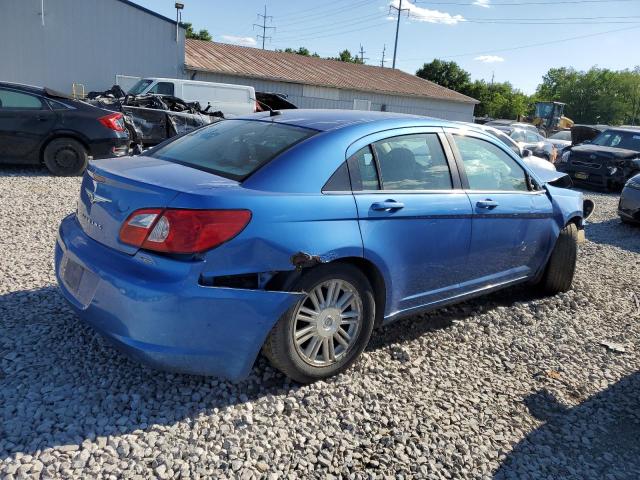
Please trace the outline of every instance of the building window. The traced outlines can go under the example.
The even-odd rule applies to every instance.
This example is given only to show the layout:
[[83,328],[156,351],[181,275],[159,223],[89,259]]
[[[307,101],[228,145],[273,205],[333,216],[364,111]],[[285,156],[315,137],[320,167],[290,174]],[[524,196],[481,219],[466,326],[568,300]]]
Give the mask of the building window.
[[353,109],[356,110],[362,110],[369,111],[371,108],[371,100],[355,99],[353,101]]

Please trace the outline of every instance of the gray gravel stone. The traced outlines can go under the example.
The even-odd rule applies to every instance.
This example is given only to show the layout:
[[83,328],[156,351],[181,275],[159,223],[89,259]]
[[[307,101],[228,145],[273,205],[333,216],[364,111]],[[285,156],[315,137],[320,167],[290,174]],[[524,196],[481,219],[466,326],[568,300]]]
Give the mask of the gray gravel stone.
[[60,219],[74,210],[80,178],[52,178],[39,169],[4,168],[0,173],[0,410],[0,478],[270,478],[506,478],[631,479],[640,478],[640,354],[640,325],[636,300],[640,295],[640,230],[621,224],[616,216],[617,195],[587,193],[597,206],[580,253],[573,291],[543,299],[524,286],[395,323],[377,331],[359,363],[337,378],[302,387],[292,384],[260,358],[248,379],[236,384],[215,379],[156,372],[127,359],[74,316],[55,287],[52,252]]

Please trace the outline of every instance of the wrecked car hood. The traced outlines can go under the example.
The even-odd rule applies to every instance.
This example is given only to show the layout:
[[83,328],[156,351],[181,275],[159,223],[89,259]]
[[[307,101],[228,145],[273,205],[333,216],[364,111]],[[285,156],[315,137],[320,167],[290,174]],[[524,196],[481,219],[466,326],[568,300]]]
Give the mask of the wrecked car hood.
[[571,149],[572,152],[581,156],[590,158],[591,160],[606,159],[625,160],[640,157],[640,152],[631,150],[613,147],[586,144],[576,146]]

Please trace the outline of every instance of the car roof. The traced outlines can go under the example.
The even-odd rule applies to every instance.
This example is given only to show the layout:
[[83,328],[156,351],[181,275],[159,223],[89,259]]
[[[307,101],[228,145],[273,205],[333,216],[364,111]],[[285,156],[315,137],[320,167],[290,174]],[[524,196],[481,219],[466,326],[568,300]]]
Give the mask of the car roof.
[[255,120],[268,120],[273,122],[313,129],[319,131],[328,131],[351,126],[378,123],[385,123],[388,128],[397,128],[415,126],[426,126],[441,127],[448,126],[455,127],[459,125],[455,122],[423,116],[389,112],[349,110],[311,109],[294,109],[286,110],[282,109],[277,115],[271,116],[269,112],[264,112],[236,118]]
[[41,87],[25,84],[16,83],[8,82],[0,82],[0,87],[4,87],[11,88],[24,91],[25,92],[43,96],[57,98],[63,98],[69,100],[75,100],[74,98],[67,94],[53,90],[47,87]]
[[5,87],[23,90],[31,93],[43,95],[45,88],[41,87],[25,84],[9,82],[0,82],[0,87]]

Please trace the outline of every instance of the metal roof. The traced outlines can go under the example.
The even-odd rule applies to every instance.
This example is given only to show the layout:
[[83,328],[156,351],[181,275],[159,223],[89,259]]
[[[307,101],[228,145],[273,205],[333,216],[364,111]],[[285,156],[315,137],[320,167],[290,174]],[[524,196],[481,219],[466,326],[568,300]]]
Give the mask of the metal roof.
[[280,52],[200,40],[187,39],[185,45],[185,65],[188,70],[213,72],[223,74],[341,89],[345,89],[394,95],[417,97],[476,104],[477,100],[400,70],[304,56],[292,53]]

